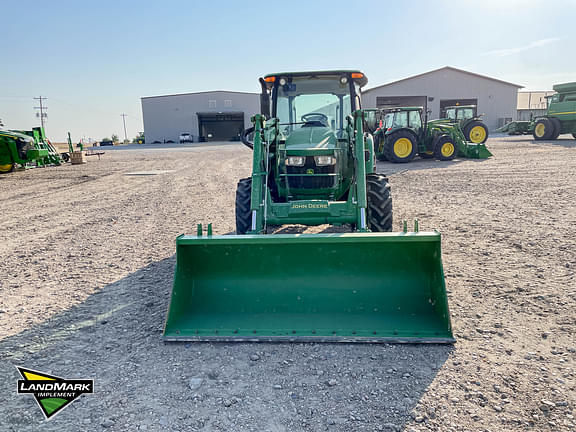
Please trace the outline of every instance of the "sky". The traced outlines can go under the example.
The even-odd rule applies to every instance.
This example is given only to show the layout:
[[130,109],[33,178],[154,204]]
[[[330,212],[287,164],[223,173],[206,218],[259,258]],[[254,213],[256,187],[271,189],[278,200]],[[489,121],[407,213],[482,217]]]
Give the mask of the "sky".
[[550,90],[555,83],[576,81],[576,27],[573,22],[576,11],[576,0],[395,0],[333,1],[317,0],[277,2],[225,0],[211,1],[134,1],[2,0],[0,9],[4,18],[0,35],[0,118],[8,129],[28,129],[39,124],[34,108],[39,103],[32,98],[40,96],[47,97],[47,135],[52,141],[63,142],[69,130],[75,142],[82,138],[99,140],[114,134],[125,138],[121,114],[126,114],[127,137],[131,140],[143,127],[140,97],[213,90],[259,91],[258,77],[271,72],[349,68],[363,70],[369,78],[368,88],[445,66],[452,66],[522,85],[527,90]]

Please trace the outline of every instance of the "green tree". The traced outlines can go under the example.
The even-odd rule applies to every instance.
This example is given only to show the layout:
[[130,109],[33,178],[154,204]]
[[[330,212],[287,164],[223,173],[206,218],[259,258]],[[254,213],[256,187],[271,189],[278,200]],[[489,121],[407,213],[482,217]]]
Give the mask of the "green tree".
[[118,135],[114,134],[113,134],[111,138],[113,142],[118,142],[119,140]]

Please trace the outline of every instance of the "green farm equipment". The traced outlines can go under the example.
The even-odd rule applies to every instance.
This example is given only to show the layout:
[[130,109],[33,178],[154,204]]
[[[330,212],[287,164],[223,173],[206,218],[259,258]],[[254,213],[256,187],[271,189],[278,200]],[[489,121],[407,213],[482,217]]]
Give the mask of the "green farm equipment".
[[486,159],[492,155],[483,143],[471,143],[467,141],[459,125],[446,119],[431,120],[423,119],[423,107],[397,107],[378,111],[379,115],[376,119],[380,126],[374,131],[375,153],[378,160],[386,160],[397,163],[411,162],[417,154],[424,158],[435,158],[446,161],[454,159],[457,155],[468,158]]
[[31,165],[39,166],[58,165],[62,164],[62,158],[56,149],[46,137],[43,128],[37,127],[30,131],[6,130],[0,129],[0,173],[5,173],[13,171],[16,166],[27,167]]
[[[211,224],[205,236],[200,225],[196,235],[181,235],[176,242],[176,273],[164,334],[165,340],[283,341],[406,342],[449,343],[453,341],[441,260],[439,232],[419,232],[417,222],[411,233],[404,222],[404,232],[392,233],[392,204],[388,179],[375,171],[372,136],[365,131],[366,111],[360,107],[360,88],[368,82],[361,71],[337,71],[282,73],[261,77],[261,113],[252,117],[253,127],[243,132],[242,142],[253,151],[252,177],[239,180],[236,195],[236,235],[213,236]],[[267,234],[271,227],[291,224],[348,226],[350,232],[307,234]]]
[[449,106],[444,109],[444,117],[454,123],[458,123],[467,141],[477,144],[486,142],[489,134],[488,129],[486,125],[477,113],[477,105],[458,105],[456,106]]
[[516,134],[527,134],[532,133],[535,140],[556,140],[560,134],[570,134],[576,139],[576,82],[568,83],[554,85],[552,89],[558,93],[547,97],[547,111],[546,115],[537,117],[530,122],[520,121],[510,122],[496,131],[500,132],[505,132],[511,135]]

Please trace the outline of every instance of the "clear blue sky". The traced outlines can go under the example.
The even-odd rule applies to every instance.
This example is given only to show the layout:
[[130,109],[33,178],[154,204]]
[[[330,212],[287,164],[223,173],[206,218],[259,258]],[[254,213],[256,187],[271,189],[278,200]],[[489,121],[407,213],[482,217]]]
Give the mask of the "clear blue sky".
[[551,89],[553,83],[576,81],[575,30],[576,2],[569,0],[543,0],[333,1],[316,0],[279,2],[247,1],[106,1],[21,1],[3,0],[1,10],[3,18],[0,45],[3,60],[0,75],[0,117],[7,128],[26,129],[36,125],[33,97],[40,95],[48,98],[47,132],[54,141],[63,141],[68,130],[76,141],[83,136],[99,139],[114,133],[123,138],[121,113],[126,113],[129,139],[143,130],[140,97],[144,96],[223,89],[258,92],[257,77],[273,71],[343,68],[360,68],[367,73],[370,87],[448,65],[491,76],[539,90]]

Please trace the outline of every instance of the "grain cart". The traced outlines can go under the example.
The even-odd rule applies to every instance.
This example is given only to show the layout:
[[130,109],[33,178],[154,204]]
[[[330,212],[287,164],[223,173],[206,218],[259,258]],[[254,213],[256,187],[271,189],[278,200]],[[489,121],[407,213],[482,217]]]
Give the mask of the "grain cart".
[[445,114],[445,118],[455,123],[458,123],[467,141],[478,144],[479,143],[485,143],[489,134],[487,126],[481,119],[482,115],[477,114],[477,105],[459,105],[457,106],[449,106],[444,109]]
[[[205,236],[200,225],[196,235],[182,235],[176,239],[176,272],[164,335],[165,340],[281,341],[410,342],[453,342],[441,260],[439,232],[419,232],[416,223],[413,232],[392,233],[392,204],[388,179],[375,171],[372,137],[364,129],[365,112],[361,109],[360,88],[368,82],[361,71],[336,71],[281,73],[261,77],[261,113],[252,117],[253,127],[243,133],[241,141],[253,151],[252,175],[239,180],[236,195],[236,235],[214,236],[210,225]],[[267,234],[269,227],[290,224],[315,225],[326,224],[347,226],[351,232],[306,234]]]
[[36,166],[56,165],[60,165],[62,160],[56,149],[46,138],[43,128],[38,127],[30,131],[16,131],[0,129],[0,173],[4,173],[11,172],[18,165],[26,167],[32,164]]
[[424,158],[430,158],[435,157],[440,160],[453,160],[458,154],[462,157],[484,159],[492,156],[483,143],[473,143],[467,142],[458,124],[445,119],[431,120],[423,119],[423,107],[397,107],[380,111],[380,126],[374,131],[375,152],[378,160],[386,160],[396,163],[403,163],[412,161],[417,154]]
[[560,134],[570,134],[576,139],[576,82],[553,85],[553,90],[558,93],[547,97],[547,112],[545,116],[537,117],[530,122],[521,121],[511,122],[496,130],[499,132],[507,132],[509,135],[523,133],[532,133],[535,140],[556,140]]

